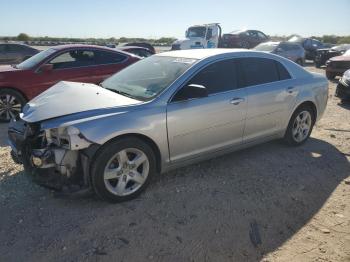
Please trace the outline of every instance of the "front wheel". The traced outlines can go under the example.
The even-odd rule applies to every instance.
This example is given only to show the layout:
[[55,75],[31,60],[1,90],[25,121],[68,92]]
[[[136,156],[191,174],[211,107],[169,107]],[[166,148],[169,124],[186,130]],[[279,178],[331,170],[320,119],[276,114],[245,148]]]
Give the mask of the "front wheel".
[[294,112],[289,122],[287,130],[285,134],[284,139],[289,145],[296,146],[300,145],[306,142],[306,141],[309,137],[312,131],[315,121],[315,116],[313,110],[308,106],[301,106]]
[[24,105],[25,105],[26,101],[26,100],[23,96],[23,95],[16,91],[11,89],[0,89],[0,122],[7,122],[11,120],[12,119],[16,119],[21,112]]
[[92,164],[91,173],[91,179],[94,190],[98,196],[104,200],[111,202],[120,202],[130,200],[136,197],[145,189],[156,172],[156,162],[155,155],[151,147],[141,139],[131,137],[113,141],[105,145],[97,152]]

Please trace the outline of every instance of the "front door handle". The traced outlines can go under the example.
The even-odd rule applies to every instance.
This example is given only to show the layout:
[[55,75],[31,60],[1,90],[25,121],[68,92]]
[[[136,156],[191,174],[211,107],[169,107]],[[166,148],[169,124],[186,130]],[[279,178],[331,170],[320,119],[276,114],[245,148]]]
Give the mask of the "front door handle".
[[288,87],[287,90],[288,93],[292,94],[294,91],[294,87]]
[[240,103],[245,101],[245,99],[243,98],[235,98],[231,99],[230,103],[234,105],[236,105],[240,104]]

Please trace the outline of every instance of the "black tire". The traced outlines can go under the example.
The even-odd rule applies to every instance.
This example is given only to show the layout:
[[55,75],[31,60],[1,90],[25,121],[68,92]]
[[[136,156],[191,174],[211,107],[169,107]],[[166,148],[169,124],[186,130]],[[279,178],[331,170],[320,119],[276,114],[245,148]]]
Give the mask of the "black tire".
[[326,76],[328,80],[334,80],[336,75],[330,72],[327,72],[326,70]]
[[[312,132],[313,127],[315,123],[316,118],[315,113],[311,106],[307,105],[301,105],[296,109],[291,118],[284,136],[284,140],[288,145],[293,146],[297,146],[301,145],[307,141]],[[310,113],[311,117],[311,126],[307,135],[305,139],[299,142],[294,139],[292,130],[296,119],[299,114],[304,111],[306,111]]]
[[[16,119],[21,111],[22,113],[23,106],[26,104],[27,100],[22,94],[17,91],[12,89],[4,88],[5,89],[0,89],[0,99],[2,102],[2,103],[0,106],[0,110],[1,112],[1,105],[5,105],[4,104],[4,100],[5,101],[7,96],[14,97],[14,103],[17,104],[17,103],[20,104],[20,108],[18,112],[14,113]],[[0,113],[0,122],[6,122],[10,121],[12,117],[8,118],[8,116],[6,113],[6,111]]]
[[[114,203],[126,201],[133,199],[140,195],[143,192],[157,172],[156,165],[156,159],[155,154],[150,146],[142,140],[138,138],[134,137],[128,137],[115,140],[109,142],[100,148],[96,153],[91,165],[91,180],[93,188],[96,194],[102,199],[106,201]],[[112,157],[117,153],[128,148],[133,148],[137,149],[141,151],[147,156],[149,163],[149,172],[147,177],[145,181],[138,190],[128,195],[124,196],[119,196],[110,192],[107,188],[104,179],[104,171],[107,164]]]

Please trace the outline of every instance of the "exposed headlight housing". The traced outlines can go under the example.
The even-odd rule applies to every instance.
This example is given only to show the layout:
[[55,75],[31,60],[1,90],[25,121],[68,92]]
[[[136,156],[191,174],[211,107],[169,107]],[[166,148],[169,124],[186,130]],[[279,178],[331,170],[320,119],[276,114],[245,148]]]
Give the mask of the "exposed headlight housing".
[[81,150],[79,149],[87,148],[91,143],[83,136],[78,128],[71,126],[67,126],[69,127],[64,127],[56,128],[45,130],[45,133],[48,144],[53,144],[62,148],[72,150]]

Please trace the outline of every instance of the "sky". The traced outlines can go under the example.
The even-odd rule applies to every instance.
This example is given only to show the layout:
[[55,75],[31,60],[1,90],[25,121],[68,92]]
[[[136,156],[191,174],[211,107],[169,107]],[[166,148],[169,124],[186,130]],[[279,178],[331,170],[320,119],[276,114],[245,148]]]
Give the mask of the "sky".
[[203,0],[199,1],[181,0],[95,0],[0,0],[0,36],[15,36],[22,32],[34,36],[71,37],[101,37],[105,38],[114,37],[139,37],[150,38],[169,37],[184,38],[185,30],[191,25],[217,22],[221,24],[224,33],[243,28],[260,30],[269,35],[283,35],[298,34],[302,36],[320,36],[325,34],[350,35],[350,0],[245,0],[241,1],[231,0]]

